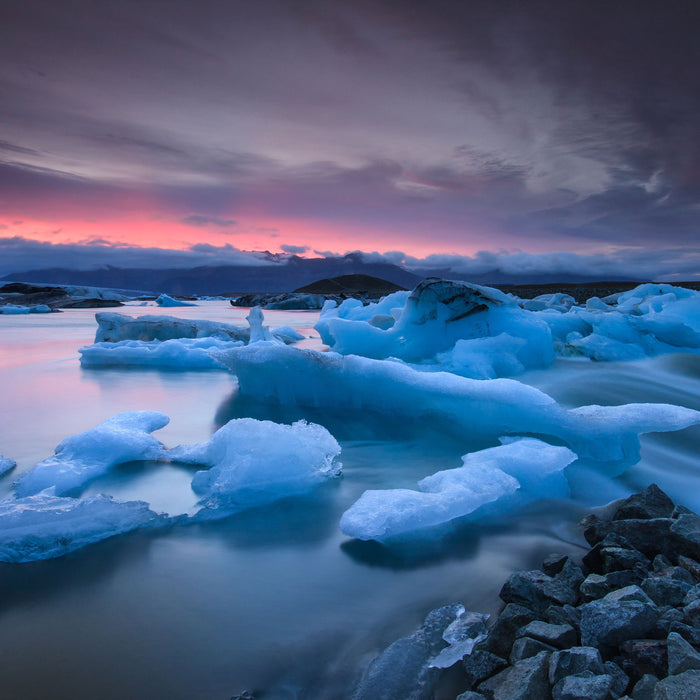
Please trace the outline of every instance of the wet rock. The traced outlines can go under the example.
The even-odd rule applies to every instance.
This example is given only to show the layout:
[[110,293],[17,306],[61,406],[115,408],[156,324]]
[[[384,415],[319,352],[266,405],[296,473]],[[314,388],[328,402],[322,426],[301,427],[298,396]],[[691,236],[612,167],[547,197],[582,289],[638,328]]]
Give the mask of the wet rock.
[[700,555],[700,516],[691,513],[680,515],[673,523],[670,528],[672,533],[676,540],[678,551],[677,553],[697,560]]
[[686,606],[697,600],[700,600],[700,586],[693,586],[687,593],[683,600],[683,606]]
[[519,629],[538,618],[537,614],[528,608],[510,602],[499,615],[494,625],[489,631],[487,639],[478,646],[502,658],[508,658],[516,634]]
[[675,632],[681,636],[693,646],[700,647],[700,628],[692,627],[684,623],[676,621],[672,621],[668,629],[668,633]]
[[529,637],[559,649],[568,648],[575,645],[579,639],[575,629],[570,624],[557,625],[539,621],[533,621],[516,632],[516,637]]
[[689,572],[693,578],[695,582],[700,582],[700,563],[689,557],[683,555],[679,555],[678,560],[678,564]]
[[553,700],[606,700],[610,695],[613,679],[608,674],[598,675],[587,671],[580,674],[565,677],[552,687],[552,696]]
[[694,627],[700,627],[700,599],[698,599],[683,607],[684,618],[688,624]]
[[630,586],[608,594],[603,598],[581,606],[582,615],[581,622],[581,641],[583,646],[616,646],[626,640],[644,637],[655,625],[659,617],[658,608],[638,586]]
[[520,660],[532,657],[541,652],[552,652],[556,650],[555,647],[529,637],[520,637],[514,641],[509,659],[510,663],[514,664]]
[[[589,542],[593,545],[600,543],[609,535],[613,534],[623,537],[631,547],[652,558],[658,554],[662,554],[673,561],[679,552],[677,544],[681,535],[671,532],[672,525],[676,525],[681,521],[668,518],[617,520],[606,522],[594,517],[593,519],[583,519],[586,523],[584,535]],[[688,555],[688,550],[693,548],[689,545],[679,553]]]
[[[700,655],[682,636],[675,632],[671,632],[668,637],[667,641],[668,659],[668,673],[671,675],[676,675],[689,670],[700,670]],[[697,691],[700,695],[700,686]]]
[[569,558],[568,555],[558,554],[551,554],[545,558],[542,564],[542,570],[548,575],[553,577],[560,573],[564,565]]
[[573,604],[577,602],[577,592],[561,581],[551,577],[542,572],[534,570],[532,571],[516,572],[510,576],[504,585],[499,596],[507,603],[513,603],[521,605],[542,613],[552,604],[558,605]]
[[456,700],[483,700],[487,697],[480,693],[473,691],[467,691],[457,696]]
[[471,654],[464,657],[462,661],[463,666],[469,687],[474,687],[484,680],[507,667],[508,662],[501,657],[484,650],[476,649]]
[[636,681],[646,674],[651,674],[657,677],[662,677],[666,675],[668,666],[667,655],[667,640],[636,639],[625,642],[620,645],[621,655],[614,660],[632,680]]
[[580,624],[580,610],[572,605],[556,606],[552,605],[546,610],[546,618],[549,623],[556,625],[569,625],[578,631]]
[[494,700],[546,700],[551,697],[548,677],[549,653],[541,652],[535,656],[520,661],[484,682],[477,689],[484,693],[487,697],[492,696]]
[[560,571],[554,578],[555,582],[562,584],[573,591],[576,592],[585,578],[583,571],[580,566],[576,565],[572,560],[568,559],[564,564]]
[[696,670],[690,670],[678,675],[670,676],[658,682],[654,690],[653,700],[695,700],[699,697],[700,681],[700,671]]
[[586,602],[602,598],[609,593],[615,590],[636,584],[640,584],[643,579],[636,571],[615,571],[604,575],[598,574],[589,574],[580,586],[580,591],[582,599]]
[[632,693],[632,700],[653,700],[654,692],[655,688],[659,681],[657,677],[651,674],[645,674],[634,686]]
[[668,558],[660,554],[654,557],[653,564],[653,570],[656,572],[660,572],[667,568],[672,566],[672,562]]
[[634,494],[624,500],[618,508],[613,516],[613,520],[636,519],[670,518],[674,511],[675,505],[668,495],[663,492],[656,484],[652,484],[640,493]]
[[661,637],[666,637],[672,630],[671,628],[674,623],[682,623],[684,618],[681,611],[670,606],[668,609],[663,612],[651,634],[652,638]]
[[574,675],[589,671],[596,675],[604,674],[604,668],[600,653],[597,648],[589,647],[572,647],[571,649],[554,652],[551,656],[549,663],[548,676],[550,684],[554,685],[566,676]]

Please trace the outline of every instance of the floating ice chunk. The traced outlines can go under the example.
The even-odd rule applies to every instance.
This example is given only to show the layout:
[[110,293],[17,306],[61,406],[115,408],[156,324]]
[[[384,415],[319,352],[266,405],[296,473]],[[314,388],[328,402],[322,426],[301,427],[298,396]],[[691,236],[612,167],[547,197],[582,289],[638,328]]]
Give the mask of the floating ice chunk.
[[[340,354],[355,354],[378,359],[393,357],[410,362],[437,361],[459,341],[479,339],[505,334],[523,341],[515,346],[511,344],[510,353],[515,353],[516,362],[508,361],[496,364],[501,367],[521,371],[525,367],[545,367],[552,363],[554,355],[551,330],[540,318],[520,308],[513,297],[491,288],[431,278],[419,284],[411,294],[397,293],[383,300],[373,308],[358,306],[358,300],[347,300],[338,308],[325,308],[315,327],[326,344]],[[401,301],[405,302],[399,313],[393,305]],[[483,346],[483,352],[488,354],[488,348]],[[479,346],[474,345],[472,355]],[[397,320],[390,324],[390,317]],[[469,365],[477,360],[472,358]]]
[[82,487],[89,481],[103,474],[115,465],[136,460],[156,460],[163,456],[163,445],[149,433],[167,425],[170,419],[164,414],[153,411],[134,411],[117,414],[95,427],[85,432],[68,437],[59,444],[53,456],[36,465],[33,469],[19,477],[15,485],[15,492],[18,497],[32,496],[50,487],[55,487],[55,493],[60,496]]
[[197,304],[193,302],[189,302],[181,300],[175,299],[166,294],[162,294],[154,301],[158,306],[165,307],[174,307],[193,306],[197,306]]
[[443,524],[473,513],[483,506],[513,494],[519,490],[544,496],[562,496],[561,480],[552,482],[551,476],[557,474],[576,459],[576,455],[566,447],[553,446],[538,440],[529,438],[517,440],[503,445],[463,456],[463,467],[441,471],[418,482],[418,491],[403,489],[365,491],[357,502],[344,513],[340,522],[340,529],[349,536],[364,540],[384,540]]
[[207,442],[191,446],[182,446],[169,450],[168,455],[171,460],[204,465],[211,468],[195,473],[192,484],[193,490],[201,496],[199,519],[219,518],[243,509],[293,495],[306,493],[328,479],[339,475],[341,465],[335,461],[340,452],[340,445],[324,427],[302,421],[289,425],[244,418],[231,421],[218,430]]
[[162,341],[181,338],[195,338],[214,337],[226,340],[248,341],[250,329],[213,321],[182,319],[176,317],[148,315],[135,318],[127,315],[113,312],[100,312],[95,315],[98,326],[94,342],[117,342],[127,340],[136,340],[147,341],[158,340]]
[[518,354],[527,343],[524,339],[515,337],[506,333],[502,333],[494,337],[478,338],[467,340],[459,340],[451,350],[437,355],[437,359],[440,369],[476,379],[490,379],[517,374],[524,370],[524,366],[518,358]]
[[634,463],[639,457],[639,434],[643,432],[675,430],[700,422],[700,412],[685,408],[663,404],[644,404],[646,413],[644,424],[637,427],[627,416],[639,417],[636,405],[611,406],[606,422],[591,422],[584,414],[564,409],[545,393],[516,381],[507,379],[475,380],[444,372],[421,372],[402,363],[320,352],[286,346],[270,347],[247,346],[224,351],[213,351],[214,357],[236,374],[241,394],[272,402],[337,410],[367,411],[409,420],[439,424],[443,428],[467,436],[495,439],[503,435],[529,435],[554,436],[565,442],[580,456],[604,463]]
[[248,316],[246,316],[250,329],[250,335],[249,344],[259,344],[264,343],[268,344],[279,345],[282,341],[274,337],[270,331],[268,326],[263,326],[264,316],[261,307],[257,306],[250,309]]
[[6,304],[0,306],[0,314],[12,315],[29,314],[31,309],[29,307],[12,304]]
[[567,339],[567,347],[576,349],[580,354],[597,361],[623,361],[641,359],[646,356],[644,349],[639,345],[632,342],[625,342],[597,333],[592,333],[584,337],[569,335]]
[[352,696],[353,700],[419,700],[432,696],[433,685],[442,672],[431,665],[431,660],[447,645],[442,636],[446,629],[464,610],[463,605],[453,604],[431,611],[427,616],[422,627],[410,636],[398,640],[392,644],[370,663]]
[[0,455],[0,477],[7,473],[11,470],[16,467],[16,462],[10,459]]
[[295,329],[290,326],[280,326],[271,330],[272,335],[286,344],[292,344],[304,339],[304,336]]
[[150,510],[147,503],[138,501],[119,502],[103,495],[82,499],[56,497],[51,489],[38,494],[22,498],[10,499],[0,502],[0,562],[25,562],[58,557],[95,542],[140,528],[164,525],[169,519]]
[[242,341],[229,341],[211,337],[192,339],[188,338],[159,341],[144,341],[128,340],[117,342],[96,343],[79,349],[81,357],[81,365],[88,368],[122,366],[154,367],[172,369],[222,369],[222,365],[210,355],[210,350],[221,350],[242,345]]
[[446,628],[443,634],[443,639],[450,645],[441,651],[430,663],[430,667],[443,668],[449,668],[461,660],[464,656],[472,653],[474,646],[487,637],[488,633],[486,624],[490,616],[486,614],[468,612],[462,607],[463,613]]
[[570,295],[563,293],[552,293],[540,295],[532,299],[519,299],[519,305],[523,308],[530,311],[539,311],[547,309],[553,309],[562,312],[567,312],[575,303],[575,299]]

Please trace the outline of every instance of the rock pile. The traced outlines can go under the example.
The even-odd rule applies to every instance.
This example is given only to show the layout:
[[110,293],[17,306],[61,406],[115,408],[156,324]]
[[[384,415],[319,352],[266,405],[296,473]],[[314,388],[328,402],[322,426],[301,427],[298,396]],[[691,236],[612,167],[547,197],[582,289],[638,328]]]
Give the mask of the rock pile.
[[645,490],[613,505],[604,516],[588,515],[582,523],[585,538],[592,547],[579,564],[564,556],[551,555],[543,562],[542,570],[513,573],[499,593],[506,604],[483,640],[460,662],[468,690],[458,696],[458,700],[492,699],[497,700],[614,700],[622,697],[637,700],[677,700],[700,697],[700,517],[675,503],[654,484]]

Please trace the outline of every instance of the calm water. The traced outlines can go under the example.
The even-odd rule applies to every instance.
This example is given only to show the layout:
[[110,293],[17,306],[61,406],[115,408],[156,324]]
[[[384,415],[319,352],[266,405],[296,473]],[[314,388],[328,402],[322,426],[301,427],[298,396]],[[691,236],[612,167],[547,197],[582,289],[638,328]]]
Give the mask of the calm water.
[[[574,526],[588,504],[601,504],[656,481],[680,502],[700,510],[699,428],[643,438],[642,461],[617,479],[586,473],[573,480],[573,498],[565,502],[544,502],[485,526],[463,526],[441,543],[415,545],[406,551],[350,541],[338,531],[339,516],[365,489],[415,485],[417,479],[441,469],[459,466],[461,454],[487,446],[388,424],[369,424],[359,415],[305,416],[325,424],[342,444],[344,476],[307,497],[287,500],[215,523],[171,529],[156,535],[137,533],[103,542],[58,560],[20,565],[0,565],[0,674],[3,698],[149,698],[225,700],[244,689],[266,689],[265,698],[347,698],[358,669],[382,647],[416,628],[430,608],[459,600],[472,610],[494,613],[498,608],[497,592],[513,569],[536,566],[549,551],[577,552],[582,544]],[[247,415],[287,422],[303,417],[305,413],[245,401],[236,395],[234,377],[224,372],[173,372],[150,370],[80,370],[77,349],[94,338],[94,310],[76,310],[48,316],[0,316],[0,453],[18,461],[18,469],[0,481],[2,496],[9,494],[14,477],[50,454],[61,440],[123,410],[154,409],[170,415],[171,424],[156,434],[167,446],[202,441],[228,419]],[[681,355],[634,363],[605,365],[561,360],[551,369],[519,378],[546,391],[567,406],[651,401],[670,402],[700,409],[700,357]],[[86,493],[108,492],[121,499],[143,498],[156,509],[181,512],[196,500],[188,487],[194,470],[150,463],[127,464],[90,486]],[[157,313],[242,323],[247,312],[218,301],[196,307],[161,310],[154,307],[120,309],[127,314]],[[270,326],[291,325],[312,336],[313,312],[266,312]]]

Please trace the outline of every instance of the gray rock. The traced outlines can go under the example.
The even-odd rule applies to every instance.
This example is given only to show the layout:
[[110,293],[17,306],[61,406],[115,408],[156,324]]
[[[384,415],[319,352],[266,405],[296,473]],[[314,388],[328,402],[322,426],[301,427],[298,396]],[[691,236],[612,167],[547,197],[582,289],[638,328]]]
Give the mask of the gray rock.
[[570,624],[557,625],[539,621],[533,621],[516,632],[516,637],[528,637],[560,649],[568,648],[577,644],[578,636],[575,629]]
[[571,649],[554,652],[551,656],[549,663],[549,671],[548,675],[550,684],[554,685],[566,676],[574,675],[589,671],[596,675],[604,674],[604,668],[600,653],[597,648],[589,647],[572,647]]
[[480,693],[473,691],[467,691],[457,696],[456,700],[485,700],[486,696],[485,696]]
[[612,677],[611,695],[616,698],[624,694],[627,689],[630,680],[626,673],[615,663],[611,661],[606,661],[604,664],[605,673]]
[[517,630],[532,621],[538,619],[538,615],[530,609],[517,604],[509,603],[498,616],[493,626],[489,631],[487,639],[478,646],[502,658],[508,658]]
[[678,504],[675,508],[673,513],[671,517],[675,519],[679,517],[684,514],[695,514],[693,511],[685,506]]
[[[623,537],[631,547],[652,558],[658,554],[662,554],[672,560],[676,557],[679,539],[676,533],[671,532],[672,526],[680,521],[669,518],[639,519],[621,520],[605,522],[597,518],[590,521],[584,533],[585,538],[592,544],[600,543],[607,535],[613,534]],[[688,551],[681,551],[683,555]]]
[[645,555],[633,548],[629,548],[605,546],[601,548],[602,565],[604,574],[617,571],[626,571],[640,566],[644,569],[648,569],[651,565],[650,560]]
[[461,659],[469,687],[473,687],[508,666],[508,662],[503,658],[484,650],[476,649],[470,654]]
[[580,623],[580,610],[572,605],[558,606],[553,605],[548,608],[546,612],[546,618],[551,624],[558,625],[569,625],[578,630]]
[[546,700],[551,697],[550,689],[547,677],[550,653],[542,652],[535,656],[520,661],[479,685],[478,690],[488,696],[492,696],[494,700]]
[[652,564],[654,572],[660,572],[669,567],[672,566],[672,562],[668,558],[663,555],[659,554],[654,559]]
[[534,656],[541,652],[551,652],[556,651],[556,648],[541,641],[533,639],[529,637],[519,637],[514,643],[509,658],[510,663],[514,664],[523,659],[529,658]]
[[678,564],[689,572],[695,581],[700,581],[700,563],[689,557],[683,555],[679,555],[678,560]]
[[501,599],[508,603],[513,603],[525,606],[542,613],[551,605],[575,604],[577,600],[577,592],[560,581],[547,575],[542,572],[534,570],[514,573],[507,580],[500,593]]
[[573,591],[577,591],[585,576],[580,566],[576,565],[571,559],[567,559],[559,573],[554,576],[555,581],[562,584]]
[[609,697],[613,681],[612,677],[606,674],[600,675],[595,675],[590,672],[584,672],[577,675],[568,676],[559,681],[552,689],[552,696],[553,700],[605,700]]
[[624,571],[615,571],[603,575],[592,573],[582,582],[579,590],[584,601],[589,602],[603,597],[612,591],[632,585],[639,584],[644,579],[635,571],[628,570]]
[[682,612],[676,608],[670,607],[662,613],[654,629],[651,633],[652,637],[662,636],[667,637],[670,632],[674,630],[671,629],[674,623],[683,623],[684,617]]
[[691,588],[690,584],[686,582],[663,576],[654,576],[646,579],[640,583],[640,587],[656,605],[660,606],[665,605],[678,606],[682,604],[686,595]]
[[700,628],[690,626],[684,623],[676,621],[672,621],[668,629],[668,633],[675,632],[679,634],[693,646],[700,647]]
[[683,601],[683,606],[689,605],[695,601],[700,599],[700,584],[691,588],[687,593]]
[[670,518],[674,511],[675,505],[668,495],[663,492],[656,484],[652,484],[642,492],[632,495],[623,501],[613,516],[613,520],[637,519]]
[[644,637],[655,625],[659,617],[658,609],[643,591],[637,586],[628,586],[582,606],[581,631],[581,642],[583,646],[616,646],[627,640]]
[[632,700],[653,700],[654,692],[655,688],[659,681],[657,677],[651,674],[645,674],[635,685],[632,694]]
[[700,671],[694,670],[689,670],[676,676],[669,676],[658,683],[654,690],[653,700],[697,700],[700,695]]
[[675,632],[671,632],[668,636],[667,640],[668,658],[668,673],[671,675],[676,675],[689,670],[700,670],[700,654],[679,634]]
[[700,599],[698,599],[683,607],[684,617],[687,623],[694,627],[700,626]]
[[670,529],[675,538],[678,549],[678,553],[697,560],[700,555],[700,516],[693,514],[684,514],[674,521]]

